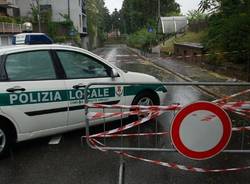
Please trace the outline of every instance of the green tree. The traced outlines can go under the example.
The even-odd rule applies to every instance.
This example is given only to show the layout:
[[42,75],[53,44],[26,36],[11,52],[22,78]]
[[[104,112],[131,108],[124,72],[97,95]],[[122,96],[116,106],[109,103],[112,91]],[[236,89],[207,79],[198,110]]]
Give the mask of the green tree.
[[[124,0],[122,8],[120,12],[121,16],[121,21],[123,25],[123,27],[126,27],[126,32],[130,34],[143,28],[150,25],[156,27],[158,19],[158,0]],[[176,14],[175,15],[180,13],[180,8],[179,4],[174,1],[176,0],[161,0],[161,16],[167,16],[172,14]]]
[[[237,50],[250,50],[250,33],[249,35],[250,29],[250,0],[241,0],[237,1],[233,0],[202,0],[200,4],[200,10],[212,12],[209,17],[209,23],[208,34],[205,40],[205,44],[207,48],[211,50],[222,51],[226,51],[231,52]],[[242,59],[242,55],[229,55],[231,56],[225,59],[235,61],[241,62],[246,59]]]
[[190,10],[192,11],[188,11],[188,15],[187,13],[188,19],[190,22],[194,21],[198,21],[205,20],[207,17],[208,16],[204,13],[198,10]]
[[86,0],[86,9],[88,17],[88,23],[87,21],[88,26],[88,30],[90,41],[90,45],[94,47],[96,47],[104,41],[106,36],[106,32],[110,30],[111,29],[109,26],[110,18],[109,13],[107,9],[103,0]]
[[116,8],[113,13],[111,15],[111,21],[113,29],[113,30],[118,29],[120,29],[120,25],[121,27],[120,22],[121,18],[120,14],[117,10]]

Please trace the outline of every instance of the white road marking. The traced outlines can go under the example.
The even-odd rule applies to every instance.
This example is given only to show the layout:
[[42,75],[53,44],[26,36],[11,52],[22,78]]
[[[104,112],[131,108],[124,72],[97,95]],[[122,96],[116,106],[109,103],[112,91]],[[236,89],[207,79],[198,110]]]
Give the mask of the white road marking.
[[52,137],[48,144],[51,145],[58,145],[60,143],[62,136],[63,135],[59,135]]

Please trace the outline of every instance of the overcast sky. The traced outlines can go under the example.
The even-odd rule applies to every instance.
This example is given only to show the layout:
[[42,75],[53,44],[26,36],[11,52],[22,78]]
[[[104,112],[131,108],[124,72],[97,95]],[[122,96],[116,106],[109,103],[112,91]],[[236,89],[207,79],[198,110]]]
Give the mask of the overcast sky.
[[[199,5],[200,0],[176,0],[181,6],[182,13],[186,14],[188,11],[189,10],[197,9],[198,7],[198,3]],[[106,5],[111,13],[113,12],[116,7],[119,11],[121,9],[123,0],[105,0]]]

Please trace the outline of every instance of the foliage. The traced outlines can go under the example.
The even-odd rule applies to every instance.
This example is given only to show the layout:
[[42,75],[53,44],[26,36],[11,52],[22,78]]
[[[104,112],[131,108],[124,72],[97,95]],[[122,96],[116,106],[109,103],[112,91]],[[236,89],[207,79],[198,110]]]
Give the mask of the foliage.
[[[234,1],[236,0],[203,0],[200,9],[210,11],[210,13],[212,9],[212,13],[209,18],[209,25],[208,34],[204,41],[206,47],[212,51],[222,52],[223,51],[231,52],[237,50],[243,51],[244,50],[250,50],[250,33],[249,35],[250,29],[250,1],[248,0]],[[230,60],[236,62],[241,62],[245,60],[244,55],[230,55],[227,57],[225,57],[225,60]]]
[[128,36],[127,43],[130,46],[137,48],[146,50],[149,49],[150,45],[153,45],[158,42],[157,41],[156,32],[150,33],[148,32],[146,28],[144,28]]
[[111,21],[113,30],[116,29],[120,29],[121,24],[120,21],[121,19],[120,12],[116,11],[118,10],[116,8],[113,13],[111,15]]
[[206,19],[207,17],[208,16],[204,13],[198,10],[192,10],[188,11],[188,14],[187,14],[189,22],[198,21],[202,21]]
[[37,23],[38,21],[39,12],[38,3],[39,0],[34,1],[36,2],[31,2],[30,4],[32,19],[33,17],[32,21],[33,23]]
[[207,34],[207,30],[203,30],[205,31],[195,32],[187,32],[183,35],[179,36],[174,36],[170,38],[162,44],[161,49],[162,52],[166,54],[170,54],[171,55],[174,51],[174,44],[177,43],[189,42],[200,43],[202,42],[204,38]]
[[93,45],[93,47],[97,47],[100,42],[103,42],[106,37],[105,34],[107,32],[111,29],[110,18],[109,12],[107,8],[106,9],[105,4],[103,0],[86,0],[86,10],[88,17],[88,22],[87,22],[90,45]]
[[[72,21],[67,14],[60,14],[64,19],[64,21],[60,22],[52,22],[51,20],[47,22],[48,28],[48,35],[52,37],[55,41],[61,43],[66,42],[70,40],[70,41],[74,41],[75,44],[79,46],[80,46],[80,39],[79,34],[77,34],[73,36],[68,36],[68,35],[70,31],[74,31],[77,32],[76,28],[75,28],[73,23]],[[61,30],[66,30],[66,35],[64,36],[59,36],[58,33]]]
[[14,18],[5,16],[0,16],[0,22],[12,23],[16,23],[16,20]]
[[[146,26],[151,26],[156,27],[158,18],[158,15],[157,11],[158,7],[158,0],[124,0],[122,8],[120,12],[121,16],[122,27],[121,31],[129,34],[137,31],[145,27]],[[168,16],[173,14],[176,15],[180,13],[180,8],[179,4],[176,3],[175,0],[161,0],[161,16]]]
[[212,14],[218,11],[220,7],[221,0],[201,0],[201,2],[200,2],[198,11],[204,12],[207,11]]

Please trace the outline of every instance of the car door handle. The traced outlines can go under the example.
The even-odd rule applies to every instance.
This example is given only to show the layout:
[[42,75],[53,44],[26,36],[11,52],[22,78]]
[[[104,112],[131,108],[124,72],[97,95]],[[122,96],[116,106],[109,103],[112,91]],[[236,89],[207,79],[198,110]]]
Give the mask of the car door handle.
[[74,85],[73,88],[76,89],[85,88],[87,86],[82,84],[76,84],[78,85]]
[[24,92],[26,89],[19,86],[14,86],[16,87],[9,88],[5,91],[10,92],[12,93],[18,91]]

